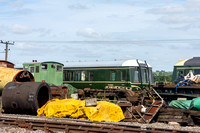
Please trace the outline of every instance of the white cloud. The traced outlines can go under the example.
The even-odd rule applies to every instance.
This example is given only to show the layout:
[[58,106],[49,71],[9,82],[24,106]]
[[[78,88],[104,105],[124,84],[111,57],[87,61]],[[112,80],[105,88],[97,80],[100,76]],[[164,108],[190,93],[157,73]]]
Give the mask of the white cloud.
[[6,28],[7,28],[4,24],[0,24],[0,35],[2,36],[6,35]]
[[185,23],[188,23],[195,22],[199,21],[199,18],[195,17],[186,16],[182,15],[167,15],[169,16],[164,16],[159,19],[161,22],[169,24]]
[[15,34],[27,34],[31,32],[31,29],[27,26],[16,24],[14,24],[11,28],[11,32]]
[[181,30],[182,31],[195,30],[199,31],[200,27],[200,24],[187,24],[185,25],[176,27],[172,27],[169,29]]
[[39,29],[33,29],[32,31],[39,33],[39,36],[42,37],[51,35],[51,32],[53,32],[49,29],[41,28],[37,28]]
[[167,6],[159,8],[154,8],[146,11],[149,13],[158,14],[170,14],[179,13],[183,13],[187,11],[183,6]]
[[0,2],[7,2],[9,0],[0,0]]
[[21,0],[16,0],[18,1],[9,2],[10,5],[14,7],[22,7],[24,4],[25,3]]
[[200,1],[198,0],[187,0],[185,4],[183,5],[188,6],[189,6],[193,8],[195,7],[199,7],[200,9]]
[[86,29],[79,30],[77,33],[78,36],[80,36],[88,38],[99,38],[102,36],[93,29],[91,28],[84,28]]
[[22,8],[15,11],[15,12],[20,15],[26,15],[31,13],[33,11],[31,9],[27,8]]
[[158,16],[159,17],[158,20],[163,23],[168,24],[177,24],[190,23],[190,24],[194,23],[199,22],[200,18],[199,13],[200,15],[200,1],[198,0],[187,0],[185,1],[181,1],[181,3],[176,3],[175,1],[172,5],[172,3],[166,6],[167,5],[162,6],[158,8],[154,8],[147,10],[147,12]]
[[5,28],[6,30],[6,26],[4,24],[0,24],[0,28],[1,30],[0,31],[4,30]]
[[71,9],[79,9],[83,10],[84,9],[88,9],[88,6],[81,4],[72,4],[74,5],[69,5],[68,8]]

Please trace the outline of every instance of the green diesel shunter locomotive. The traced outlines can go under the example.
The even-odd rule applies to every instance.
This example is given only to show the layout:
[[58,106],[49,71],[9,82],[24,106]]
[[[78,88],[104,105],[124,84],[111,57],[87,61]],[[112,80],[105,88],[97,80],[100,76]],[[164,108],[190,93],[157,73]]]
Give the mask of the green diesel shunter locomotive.
[[104,89],[106,85],[107,86],[111,87],[113,86],[117,86],[130,87],[134,90],[146,86],[150,85],[153,81],[152,80],[152,68],[150,65],[143,61],[137,60],[128,60],[124,61],[107,61],[85,62],[68,62],[64,64],[64,69],[63,73],[64,79],[63,83],[67,83],[79,89],[87,88],[98,89]]
[[64,65],[58,62],[49,61],[47,62],[40,62],[34,61],[30,63],[24,63],[23,65],[23,69],[26,70],[30,71],[34,76],[36,82],[45,82],[51,85],[55,85],[59,86],[63,84],[63,67]]

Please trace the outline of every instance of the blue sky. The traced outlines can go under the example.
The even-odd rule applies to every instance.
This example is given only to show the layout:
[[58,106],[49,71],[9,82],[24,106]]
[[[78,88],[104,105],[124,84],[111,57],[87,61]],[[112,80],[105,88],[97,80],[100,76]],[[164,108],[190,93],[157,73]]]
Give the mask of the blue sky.
[[[9,50],[8,60],[14,63],[18,66],[25,62],[31,62],[32,60],[45,61],[58,61],[62,63],[69,61],[86,61],[124,59],[136,59],[145,60],[153,66],[153,70],[161,70],[172,71],[174,63],[177,63],[178,59],[191,58],[199,55],[200,47],[200,0],[113,0],[28,0],[0,0],[0,40],[15,42],[15,46],[9,46]],[[0,59],[4,59],[4,53],[5,45],[0,44]]]

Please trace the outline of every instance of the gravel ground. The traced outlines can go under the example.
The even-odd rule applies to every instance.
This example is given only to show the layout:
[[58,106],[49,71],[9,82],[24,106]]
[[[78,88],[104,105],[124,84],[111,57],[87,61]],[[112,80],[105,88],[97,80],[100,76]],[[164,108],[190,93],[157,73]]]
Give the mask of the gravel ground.
[[[198,133],[200,132],[200,128],[199,126],[193,127],[185,126],[187,127],[179,126],[174,126],[162,123],[145,124],[143,124],[137,123],[139,124],[137,125],[140,125],[142,129],[145,129],[143,130],[150,128],[150,127],[152,128],[156,127],[165,128],[177,130],[186,131],[194,133]],[[48,133],[42,130],[37,130],[33,131],[25,128],[21,128],[13,126],[4,125],[0,125],[0,133]],[[59,131],[61,132],[51,132],[54,133],[64,133],[64,130],[63,132]],[[136,124],[135,122],[134,124]]]
[[[0,133],[48,133],[42,130],[35,130],[35,131],[24,128],[20,128],[15,126],[1,125],[0,123]],[[62,132],[63,131],[58,131],[56,132],[48,132],[51,133],[66,133],[64,131]]]
[[0,125],[0,133],[47,133],[45,131],[39,130],[34,131],[23,128],[14,127],[14,126]]

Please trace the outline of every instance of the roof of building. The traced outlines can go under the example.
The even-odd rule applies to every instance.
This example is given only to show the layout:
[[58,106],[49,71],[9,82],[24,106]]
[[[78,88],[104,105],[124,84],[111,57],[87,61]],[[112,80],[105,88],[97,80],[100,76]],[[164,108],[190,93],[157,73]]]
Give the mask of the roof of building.
[[[136,59],[132,59],[134,60],[122,60],[108,61],[104,61],[88,62],[68,62],[64,63],[64,67],[114,67],[129,66],[139,66]],[[145,62],[140,60],[138,60],[140,64],[145,65]],[[147,62],[148,66],[149,67],[153,67],[151,66],[150,66]]]

